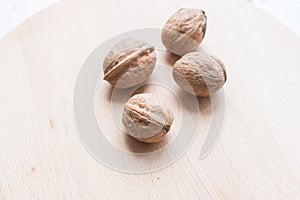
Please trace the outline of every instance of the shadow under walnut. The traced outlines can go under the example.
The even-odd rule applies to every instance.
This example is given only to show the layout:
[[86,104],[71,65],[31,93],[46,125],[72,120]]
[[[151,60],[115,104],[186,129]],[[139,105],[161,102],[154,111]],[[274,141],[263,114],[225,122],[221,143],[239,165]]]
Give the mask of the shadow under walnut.
[[125,140],[126,146],[130,152],[137,153],[148,153],[156,151],[164,147],[167,143],[166,138],[163,138],[160,142],[154,143],[149,143],[141,142],[135,139],[131,136],[126,134],[127,133],[123,133],[125,136]]

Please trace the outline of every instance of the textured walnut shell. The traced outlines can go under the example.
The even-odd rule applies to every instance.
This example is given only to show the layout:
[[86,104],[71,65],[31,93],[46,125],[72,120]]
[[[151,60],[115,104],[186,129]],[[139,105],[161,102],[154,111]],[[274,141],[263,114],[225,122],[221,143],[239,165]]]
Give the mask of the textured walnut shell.
[[213,94],[219,90],[223,86],[226,81],[226,73],[224,65],[218,58],[208,55],[204,52],[193,52],[187,54],[180,59],[174,64],[173,73],[173,77],[176,83],[184,90],[189,93],[202,97],[209,96]]
[[145,81],[151,74],[154,68],[157,59],[154,47],[147,43],[136,39],[127,39],[120,42],[111,49],[106,56],[103,63],[104,76],[104,80],[108,81],[109,83],[117,88],[128,88],[139,84]]
[[123,124],[127,132],[127,134],[142,142],[151,143],[159,142],[169,131],[173,122],[173,115],[168,107],[157,97],[150,93],[144,93],[135,95],[128,100],[124,107],[122,118]]
[[196,49],[202,41],[205,35],[206,29],[207,18],[204,11],[197,9],[190,9],[184,8],[179,10],[169,18],[163,28],[161,36],[162,41],[167,50],[170,52],[181,56]]

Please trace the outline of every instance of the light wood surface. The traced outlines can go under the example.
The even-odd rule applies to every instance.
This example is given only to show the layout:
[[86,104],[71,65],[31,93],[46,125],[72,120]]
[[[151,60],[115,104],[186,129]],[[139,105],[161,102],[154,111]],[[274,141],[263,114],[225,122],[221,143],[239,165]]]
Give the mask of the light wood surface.
[[[232,0],[220,1],[168,0],[140,1],[136,0],[122,1],[94,0],[74,1],[61,2],[35,15],[5,37],[0,44],[0,199],[299,199],[300,193],[300,108],[299,104],[300,94],[299,80],[300,68],[300,40],[275,20],[241,0]],[[226,99],[226,113],[222,136],[212,153],[203,160],[198,160],[199,146],[203,142],[211,113],[209,108],[200,111],[206,114],[201,121],[203,133],[198,134],[193,144],[186,154],[171,166],[150,174],[136,175],[117,172],[100,164],[87,153],[76,133],[72,106],[74,85],[81,66],[89,54],[100,44],[111,37],[126,31],[142,28],[160,28],[171,14],[181,7],[198,7],[204,9],[208,17],[208,30],[202,46],[205,50],[220,57],[227,66],[228,80],[224,88]]]

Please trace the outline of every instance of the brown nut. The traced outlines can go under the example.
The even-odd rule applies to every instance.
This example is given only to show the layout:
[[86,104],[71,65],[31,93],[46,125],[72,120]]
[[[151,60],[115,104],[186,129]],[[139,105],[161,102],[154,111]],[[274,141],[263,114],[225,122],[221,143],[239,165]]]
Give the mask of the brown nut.
[[206,30],[207,18],[204,11],[197,9],[190,9],[184,8],[179,10],[169,18],[163,28],[161,36],[162,41],[167,50],[170,52],[181,56],[196,49],[202,41],[205,35]]
[[104,76],[104,80],[108,81],[109,83],[117,88],[128,88],[139,84],[145,81],[151,74],[154,68],[157,59],[154,47],[148,43],[135,39],[127,39],[120,42],[111,49],[106,56],[103,63]]
[[132,96],[125,105],[123,110],[122,121],[128,135],[133,136],[136,140],[148,143],[152,143],[159,142],[169,131],[173,122],[173,115],[170,110],[167,106],[162,100],[150,93],[144,93]]
[[224,64],[218,58],[208,55],[204,52],[193,52],[187,54],[180,59],[174,64],[173,73],[173,77],[176,83],[184,90],[189,93],[193,94],[197,96],[203,97],[211,95],[218,91],[224,84],[226,81],[226,73]]

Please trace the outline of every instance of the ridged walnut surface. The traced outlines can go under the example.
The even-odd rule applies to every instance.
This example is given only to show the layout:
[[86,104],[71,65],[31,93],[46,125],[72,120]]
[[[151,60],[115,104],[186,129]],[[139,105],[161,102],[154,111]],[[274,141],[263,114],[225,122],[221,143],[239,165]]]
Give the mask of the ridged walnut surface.
[[202,41],[205,35],[207,18],[204,11],[197,9],[190,9],[184,8],[179,10],[169,18],[163,28],[161,38],[164,45],[169,52],[179,55],[183,55],[196,49]]
[[139,84],[145,81],[151,74],[155,66],[157,58],[153,46],[145,42],[135,39],[130,38],[122,41],[112,48],[107,54],[103,63],[104,76],[104,80],[108,81],[112,85],[118,88],[128,88]]
[[150,143],[159,142],[169,131],[173,122],[173,115],[170,110],[165,103],[161,101],[158,97],[150,93],[144,93],[132,96],[125,105],[122,118],[122,121],[127,132],[130,135],[136,139],[143,142]]
[[224,64],[217,58],[213,56],[210,56],[203,52],[193,52],[187,54],[184,56],[174,64],[173,77],[176,83],[184,90],[189,93],[202,97],[209,96],[215,93],[223,86],[226,81],[226,74]]

